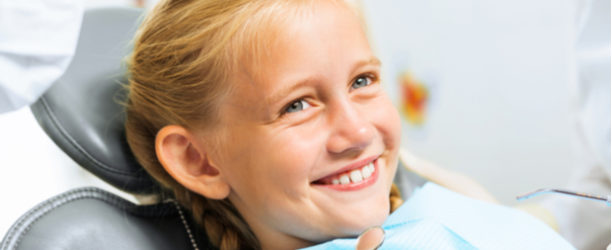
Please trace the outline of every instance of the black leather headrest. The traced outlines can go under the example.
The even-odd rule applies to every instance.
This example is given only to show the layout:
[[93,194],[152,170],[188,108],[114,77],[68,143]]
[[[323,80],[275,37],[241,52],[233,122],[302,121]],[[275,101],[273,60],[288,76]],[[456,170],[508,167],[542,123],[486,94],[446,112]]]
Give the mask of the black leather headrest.
[[125,140],[124,127],[124,108],[118,103],[122,98],[122,84],[126,84],[124,58],[131,50],[131,41],[140,22],[141,10],[133,8],[105,8],[101,9],[92,9],[85,12],[75,55],[67,70],[37,102],[30,106],[39,124],[58,146],[80,165],[103,180],[122,190],[133,193],[150,193],[156,190],[153,180],[135,160]]
[[143,206],[137,206],[115,195],[97,188],[88,187],[71,190],[51,198],[39,204],[20,217],[8,231],[0,243],[0,249],[7,250],[49,250],[72,249],[91,249],[134,250],[193,249],[194,244],[202,249],[211,249],[205,234],[194,225],[190,216],[173,203],[165,203]]

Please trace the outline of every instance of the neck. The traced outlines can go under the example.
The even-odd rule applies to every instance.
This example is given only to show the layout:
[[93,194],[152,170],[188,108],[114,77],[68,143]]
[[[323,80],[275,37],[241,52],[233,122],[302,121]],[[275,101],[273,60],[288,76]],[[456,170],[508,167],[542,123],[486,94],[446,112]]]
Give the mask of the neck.
[[315,244],[304,239],[276,230],[273,226],[263,223],[256,214],[252,214],[250,209],[249,211],[239,198],[232,195],[229,196],[232,203],[240,213],[243,218],[257,239],[261,248],[265,250],[286,249],[297,249],[307,247]]

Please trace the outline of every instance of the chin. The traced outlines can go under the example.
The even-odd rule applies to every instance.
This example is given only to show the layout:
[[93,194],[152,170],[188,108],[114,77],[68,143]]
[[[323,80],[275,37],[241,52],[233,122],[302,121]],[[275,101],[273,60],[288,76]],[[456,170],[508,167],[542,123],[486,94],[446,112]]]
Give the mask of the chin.
[[344,228],[343,228],[341,237],[352,237],[357,236],[363,232],[367,229],[376,226],[381,226],[385,221],[389,215],[390,207],[389,202],[388,195],[383,199],[375,204],[376,208],[372,205],[373,203],[369,203],[369,206],[362,207],[356,212],[351,214],[350,218],[345,219]]

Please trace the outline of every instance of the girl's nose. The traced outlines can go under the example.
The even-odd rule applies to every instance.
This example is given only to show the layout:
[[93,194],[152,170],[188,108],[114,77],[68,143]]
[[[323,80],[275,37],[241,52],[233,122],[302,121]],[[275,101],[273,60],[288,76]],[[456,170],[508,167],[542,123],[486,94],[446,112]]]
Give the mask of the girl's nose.
[[331,132],[327,142],[327,149],[329,153],[339,154],[353,152],[360,152],[372,143],[375,136],[375,131],[374,127],[364,114],[360,113],[353,104],[349,102],[337,103],[336,108],[332,108],[333,112],[330,112],[330,118]]

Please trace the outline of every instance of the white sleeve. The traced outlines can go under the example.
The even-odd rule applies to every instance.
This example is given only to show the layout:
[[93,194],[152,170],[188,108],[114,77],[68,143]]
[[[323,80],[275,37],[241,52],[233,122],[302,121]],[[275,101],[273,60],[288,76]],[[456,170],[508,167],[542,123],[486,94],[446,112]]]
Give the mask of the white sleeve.
[[70,62],[75,51],[83,13],[83,8],[80,0],[29,0],[25,1],[13,0],[0,0],[0,113],[14,110],[32,103],[58,78],[62,75]]
[[[585,4],[577,16],[578,24],[576,46],[576,79],[573,88],[573,104],[575,119],[573,142],[574,166],[568,189],[573,191],[610,196],[610,65],[610,0],[598,0],[588,1],[578,0],[578,4]],[[605,249],[610,243],[610,207],[601,202],[579,199],[573,197],[555,196],[545,201],[544,206],[553,213],[556,218],[560,233],[579,249]]]

